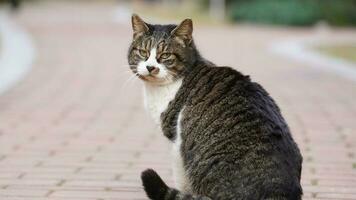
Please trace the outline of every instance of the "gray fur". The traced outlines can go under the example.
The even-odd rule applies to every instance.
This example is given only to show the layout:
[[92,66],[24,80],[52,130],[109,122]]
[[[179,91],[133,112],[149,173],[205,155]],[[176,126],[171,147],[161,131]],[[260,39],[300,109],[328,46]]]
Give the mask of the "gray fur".
[[229,67],[218,67],[202,58],[189,37],[183,38],[183,44],[170,35],[176,25],[161,26],[146,24],[150,30],[137,39],[131,45],[128,58],[133,71],[136,65],[134,46],[149,40],[155,41],[152,45],[164,40],[167,48],[176,54],[175,65],[170,69],[179,77],[183,78],[183,83],[175,97],[161,116],[161,125],[164,135],[174,143],[176,136],[176,130],[178,114],[184,108],[181,124],[181,136],[182,140],[181,153],[183,157],[184,168],[191,182],[191,190],[195,194],[184,194],[167,186],[153,170],[143,171],[142,178],[145,189],[150,198],[156,200],[191,199],[212,199],[216,200],[237,199],[280,199],[297,200],[301,199],[302,191],[300,183],[302,157],[285,121],[277,105],[269,95],[258,83],[251,81],[249,77],[244,75]]

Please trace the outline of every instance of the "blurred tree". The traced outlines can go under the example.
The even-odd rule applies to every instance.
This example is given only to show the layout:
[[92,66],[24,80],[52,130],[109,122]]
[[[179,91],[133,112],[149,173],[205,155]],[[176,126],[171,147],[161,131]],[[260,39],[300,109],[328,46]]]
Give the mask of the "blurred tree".
[[251,1],[236,2],[232,3],[230,7],[230,16],[233,20],[238,21],[246,21],[262,23],[273,24],[300,25],[310,25],[314,23],[320,19],[320,12],[318,6],[314,0],[255,0]]
[[217,21],[223,21],[225,18],[225,11],[226,9],[225,0],[210,0],[209,7],[209,11],[211,18]]
[[345,26],[348,25],[352,25],[356,26],[356,0],[337,0],[339,1],[331,0],[325,0],[321,3],[321,7],[322,19],[324,20],[330,24],[335,25]]
[[10,6],[12,10],[17,10],[20,6],[20,2],[21,4],[20,0],[0,0],[0,3],[8,3]]
[[15,10],[17,10],[20,6],[20,2],[21,4],[20,0],[10,0],[10,4],[12,9]]
[[[344,26],[356,26],[356,0],[225,0],[228,17],[234,21],[244,21],[260,23],[274,24],[295,25],[299,26],[312,25],[321,21],[323,21],[331,25]],[[212,0],[200,0],[199,2],[203,8],[208,9],[212,2]]]
[[356,25],[356,0],[227,0],[229,15],[232,20],[237,21],[245,21],[261,23],[275,24],[296,25],[301,26],[314,24],[320,21],[324,21],[332,25]]

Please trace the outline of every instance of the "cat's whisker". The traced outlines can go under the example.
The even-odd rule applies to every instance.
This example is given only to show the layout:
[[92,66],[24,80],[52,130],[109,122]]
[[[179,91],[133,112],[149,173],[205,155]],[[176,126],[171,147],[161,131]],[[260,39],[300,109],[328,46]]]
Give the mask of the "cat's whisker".
[[135,67],[138,65],[130,65],[124,64],[122,65],[116,65],[116,67],[125,68]]
[[167,83],[171,82],[170,81],[169,77],[167,76],[164,77],[164,78]]
[[128,65],[131,66],[129,65],[133,66],[135,64],[122,63],[118,63],[118,65],[123,66]]
[[123,75],[127,76],[127,74],[133,74],[137,73],[137,70],[135,69],[129,69],[125,68],[124,70],[118,72],[121,73],[121,77]]
[[139,74],[137,73],[135,73],[131,75],[123,84],[120,89],[121,90],[127,86],[130,82],[134,81],[135,78],[139,76]]
[[128,74],[131,78],[132,75],[135,75],[135,73],[131,71],[123,71],[123,72],[119,74],[119,76],[120,78],[124,76],[128,76]]
[[117,66],[121,69],[120,70],[122,69],[127,70],[133,69],[137,66]]
[[174,76],[175,78],[177,74],[173,72],[169,71],[167,71],[168,73],[169,76],[170,74],[170,79],[173,80],[174,80]]

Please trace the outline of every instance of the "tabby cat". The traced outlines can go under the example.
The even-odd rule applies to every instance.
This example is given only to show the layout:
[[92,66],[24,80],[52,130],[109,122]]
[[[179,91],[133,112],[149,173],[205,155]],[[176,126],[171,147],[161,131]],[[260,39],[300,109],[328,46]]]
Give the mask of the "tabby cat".
[[131,69],[144,83],[144,92],[145,106],[160,127],[164,135],[172,142],[174,162],[173,172],[177,190],[167,186],[155,171],[151,169],[144,171],[141,176],[144,188],[149,198],[153,200],[178,200],[201,199],[222,200],[245,199],[251,200],[260,199],[296,200],[301,199],[302,191],[300,182],[302,158],[298,148],[291,135],[288,127],[277,105],[265,90],[257,83],[251,81],[249,77],[229,67],[219,67],[201,57],[194,43],[192,36],[193,27],[191,19],[186,19],[178,25],[154,25],[146,23],[137,15],[132,15],[133,40],[128,52],[128,61]]

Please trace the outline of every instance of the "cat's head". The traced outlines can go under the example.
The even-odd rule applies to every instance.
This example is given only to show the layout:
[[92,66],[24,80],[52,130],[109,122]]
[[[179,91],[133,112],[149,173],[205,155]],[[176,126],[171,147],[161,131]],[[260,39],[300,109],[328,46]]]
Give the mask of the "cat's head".
[[131,70],[141,79],[149,83],[160,85],[168,84],[173,82],[181,77],[184,71],[186,71],[196,61],[198,54],[194,45],[192,35],[193,27],[191,19],[185,19],[178,25],[152,25],[145,22],[137,15],[132,16],[133,39],[128,54],[128,60]]

